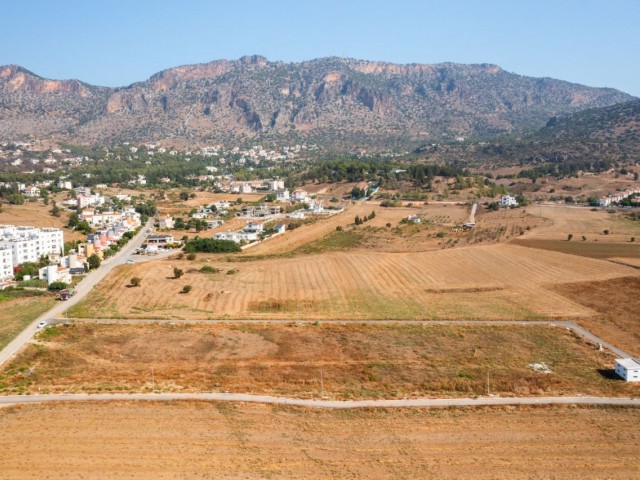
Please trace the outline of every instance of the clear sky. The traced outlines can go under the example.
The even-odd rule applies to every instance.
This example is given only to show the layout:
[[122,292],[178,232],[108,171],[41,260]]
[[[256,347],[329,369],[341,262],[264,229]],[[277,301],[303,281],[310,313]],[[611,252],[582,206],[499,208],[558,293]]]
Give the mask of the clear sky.
[[328,56],[337,56],[402,63],[494,63],[511,72],[532,76],[547,76],[598,87],[613,87],[640,97],[640,0],[325,0],[319,1],[287,0],[1,0],[0,5],[0,64],[18,64],[44,77],[57,79],[76,78],[95,85],[120,86],[143,80],[163,69],[184,64],[206,62],[217,59],[233,59],[250,54],[262,54],[270,60],[299,61]]

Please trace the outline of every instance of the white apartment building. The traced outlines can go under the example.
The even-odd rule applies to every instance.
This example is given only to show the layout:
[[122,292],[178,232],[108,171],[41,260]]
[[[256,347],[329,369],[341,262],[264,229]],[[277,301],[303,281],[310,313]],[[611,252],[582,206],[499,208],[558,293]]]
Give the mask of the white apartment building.
[[13,275],[13,265],[12,250],[8,246],[0,246],[0,281],[4,281],[10,279]]
[[284,190],[278,190],[276,193],[276,200],[280,202],[290,201],[290,194],[288,190],[282,189]]
[[284,190],[285,188],[285,182],[282,180],[271,180],[273,181],[269,181],[268,186],[269,190],[273,191]]
[[51,254],[62,254],[64,251],[64,245],[63,232],[55,228],[40,228],[25,226],[20,226],[2,225],[0,228],[0,247],[5,246],[11,250],[12,255],[13,267],[25,262],[36,262],[43,256]]

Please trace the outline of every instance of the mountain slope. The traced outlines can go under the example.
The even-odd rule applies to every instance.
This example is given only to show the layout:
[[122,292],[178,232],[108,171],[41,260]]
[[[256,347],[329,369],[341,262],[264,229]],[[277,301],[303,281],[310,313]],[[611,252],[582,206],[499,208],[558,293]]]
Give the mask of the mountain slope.
[[190,65],[165,70],[142,82],[116,89],[90,86],[77,81],[54,81],[42,79],[19,67],[0,67],[0,132],[5,139],[35,135],[68,135],[70,140],[89,142],[168,140],[177,143],[212,141],[238,141],[252,139],[301,140],[328,145],[376,145],[431,141],[457,136],[487,137],[500,133],[540,128],[550,117],[627,101],[634,98],[617,90],[592,88],[547,78],[530,78],[509,73],[494,65],[462,65],[449,63],[434,65],[401,65],[336,58],[326,58],[297,63],[270,62],[258,55],[234,61],[222,60],[200,65]]

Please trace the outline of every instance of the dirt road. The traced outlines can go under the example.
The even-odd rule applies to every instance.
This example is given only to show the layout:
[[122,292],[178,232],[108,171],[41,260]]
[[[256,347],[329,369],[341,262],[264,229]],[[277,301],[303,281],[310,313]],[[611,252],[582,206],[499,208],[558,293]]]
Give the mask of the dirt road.
[[370,408],[410,408],[492,406],[519,405],[586,405],[627,406],[640,407],[640,398],[594,397],[589,396],[581,397],[488,397],[466,398],[436,399],[364,400],[343,401],[316,399],[303,399],[262,395],[227,393],[155,393],[139,394],[57,394],[0,396],[0,405],[6,406],[11,405],[52,402],[113,401],[167,401],[192,400],[202,401],[256,403],[318,408],[339,409]]

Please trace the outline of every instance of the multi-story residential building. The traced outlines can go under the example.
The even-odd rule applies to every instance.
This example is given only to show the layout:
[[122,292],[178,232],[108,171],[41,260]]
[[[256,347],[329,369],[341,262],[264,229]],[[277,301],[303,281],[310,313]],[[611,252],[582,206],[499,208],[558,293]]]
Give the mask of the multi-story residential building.
[[6,246],[11,250],[13,263],[14,267],[25,262],[36,262],[43,256],[51,254],[60,254],[64,252],[64,245],[63,232],[55,228],[40,228],[25,226],[18,226],[4,225],[0,227],[0,246]]
[[0,247],[0,281],[4,281],[10,279],[13,275],[13,264],[12,251],[10,247],[4,245]]

